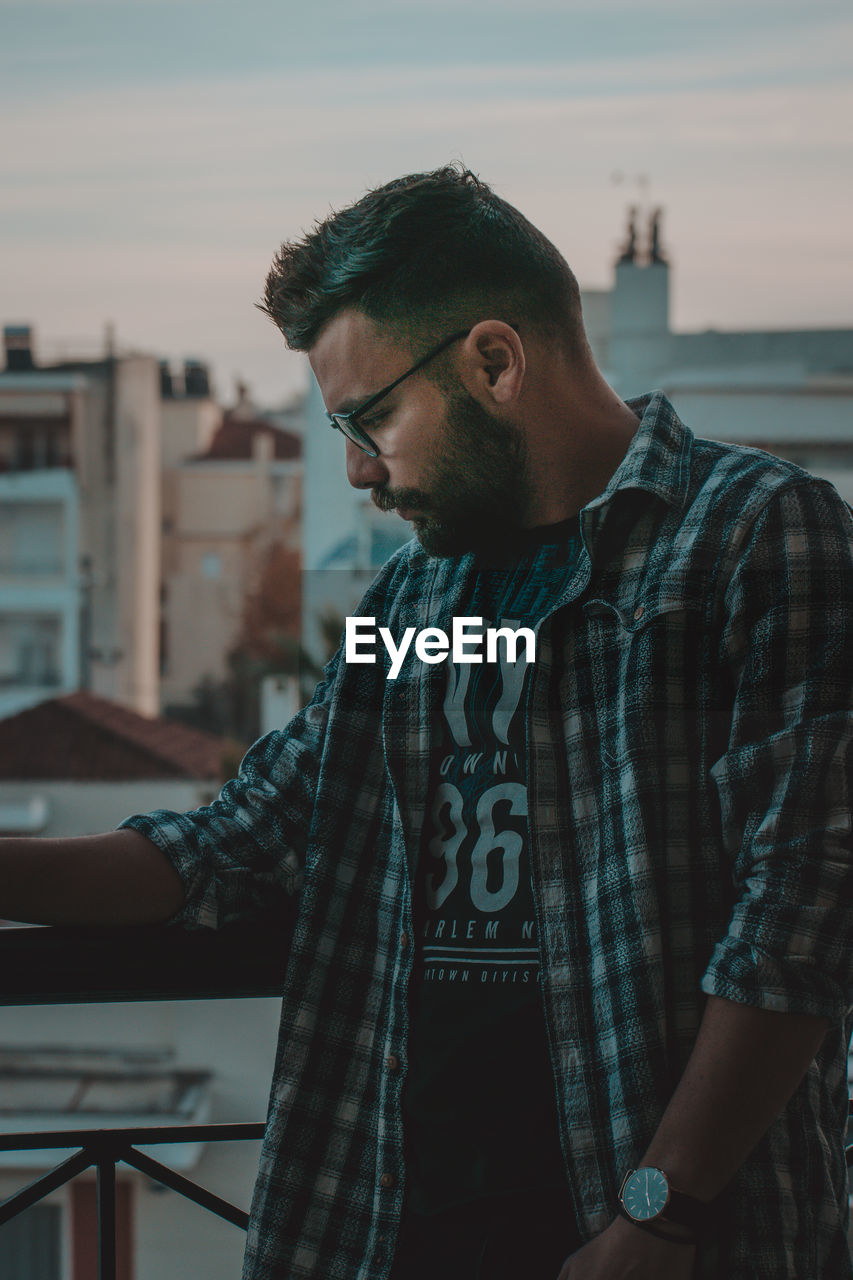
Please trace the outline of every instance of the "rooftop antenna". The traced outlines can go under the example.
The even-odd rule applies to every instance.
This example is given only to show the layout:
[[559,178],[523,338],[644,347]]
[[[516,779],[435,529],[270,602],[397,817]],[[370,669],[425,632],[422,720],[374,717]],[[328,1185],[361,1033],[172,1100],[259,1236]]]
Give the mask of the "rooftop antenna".
[[[651,247],[645,255],[638,249],[637,236],[637,225],[639,217],[645,221],[650,215],[648,204],[649,176],[644,173],[627,175],[621,171],[614,171],[611,175],[611,182],[616,186],[626,185],[637,189],[636,202],[629,206],[626,238],[621,249],[618,261],[622,263],[634,263],[646,261],[664,261],[663,256],[655,257],[655,252],[660,253],[659,239],[655,239],[657,222],[651,222],[650,239]],[[650,217],[659,218],[660,210],[656,210]]]
[[663,251],[661,244],[660,224],[663,211],[661,207],[656,207],[651,214],[649,228],[649,261],[653,264],[667,264],[667,259]]

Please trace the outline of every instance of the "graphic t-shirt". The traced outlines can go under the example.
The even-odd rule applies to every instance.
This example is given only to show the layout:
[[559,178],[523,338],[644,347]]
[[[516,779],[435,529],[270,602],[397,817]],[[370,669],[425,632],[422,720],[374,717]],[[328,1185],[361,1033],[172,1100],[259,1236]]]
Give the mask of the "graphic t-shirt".
[[[430,795],[414,889],[418,944],[412,988],[409,1074],[405,1094],[409,1206],[418,1213],[431,1213],[487,1195],[565,1185],[552,1074],[539,986],[539,957],[527,841],[525,698],[530,668],[521,639],[514,657],[503,637],[497,641],[497,661],[468,664],[447,662],[447,684],[430,759]],[[509,566],[479,568],[470,598],[458,606],[459,613],[483,619],[482,628],[536,628],[570,580],[580,543],[577,517],[553,526],[528,531]]]

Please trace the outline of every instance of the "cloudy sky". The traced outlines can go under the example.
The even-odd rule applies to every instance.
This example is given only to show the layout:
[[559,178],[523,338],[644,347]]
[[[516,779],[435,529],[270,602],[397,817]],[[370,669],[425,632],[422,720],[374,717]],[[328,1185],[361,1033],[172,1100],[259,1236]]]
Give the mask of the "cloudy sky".
[[555,240],[586,286],[607,286],[629,203],[641,197],[664,208],[664,239],[673,263],[673,318],[676,329],[853,325],[853,166],[851,153],[853,16],[845,0],[510,0],[107,0],[0,0],[0,323],[32,322],[43,357],[65,346],[96,349],[107,321],[115,323],[119,343],[177,359],[190,356],[211,360],[220,396],[231,400],[235,374],[247,377],[259,402],[278,404],[305,380],[304,360],[287,352],[269,321],[253,308],[276,245],[378,182],[460,157]]

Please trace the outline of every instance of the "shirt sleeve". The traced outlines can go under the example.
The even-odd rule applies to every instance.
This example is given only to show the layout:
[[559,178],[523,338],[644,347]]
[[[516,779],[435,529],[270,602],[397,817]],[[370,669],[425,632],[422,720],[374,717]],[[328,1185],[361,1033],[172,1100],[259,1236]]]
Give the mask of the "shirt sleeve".
[[719,798],[724,846],[730,857],[736,898],[727,933],[716,945],[701,983],[704,992],[766,1009],[841,1018],[853,1001],[853,842],[851,838],[851,766],[853,759],[853,563],[850,513],[829,483],[812,479],[798,482],[771,498],[746,534],[726,586],[720,658],[733,677],[734,707],[726,749],[710,770]]
[[284,729],[264,735],[247,752],[234,779],[225,784],[214,803],[184,814],[165,810],[128,817],[119,826],[139,831],[161,849],[181,878],[186,893],[184,904],[170,922],[189,928],[218,928],[235,920],[257,920],[286,913],[301,886],[304,856],[313,810],[313,800],[339,658],[329,664],[311,702]]

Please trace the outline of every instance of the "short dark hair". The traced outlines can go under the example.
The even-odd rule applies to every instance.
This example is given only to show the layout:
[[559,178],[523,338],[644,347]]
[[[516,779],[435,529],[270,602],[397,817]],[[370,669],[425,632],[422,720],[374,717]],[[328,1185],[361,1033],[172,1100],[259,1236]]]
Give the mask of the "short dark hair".
[[433,171],[404,176],[374,189],[352,205],[330,215],[299,240],[283,244],[268,275],[261,310],[271,317],[292,350],[310,350],[324,324],[341,310],[351,306],[408,341],[417,352],[450,331],[493,317],[546,334],[568,350],[586,348],[579,289],[574,274],[555,246],[517,210],[461,164],[454,163]]

